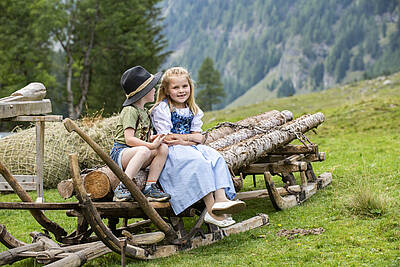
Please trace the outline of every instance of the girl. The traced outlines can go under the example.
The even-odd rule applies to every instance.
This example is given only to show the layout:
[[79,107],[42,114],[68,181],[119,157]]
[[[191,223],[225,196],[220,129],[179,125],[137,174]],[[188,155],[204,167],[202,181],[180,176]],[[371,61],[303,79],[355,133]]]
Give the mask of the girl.
[[[154,102],[155,87],[161,76],[161,72],[154,75],[151,74],[141,66],[136,66],[124,72],[121,79],[121,84],[125,92],[127,98],[123,104],[123,108],[119,116],[114,143],[110,153],[111,158],[120,166],[131,179],[137,174],[140,169],[149,166],[149,173],[146,185],[142,192],[147,197],[149,201],[166,201],[171,197],[157,188],[156,184],[167,157],[168,149],[167,145],[162,143],[165,137],[163,135],[151,136],[152,128],[150,116],[143,106],[147,103]],[[121,183],[116,188],[114,192],[114,201],[125,201],[133,199],[128,189]]]
[[170,202],[175,214],[179,214],[200,199],[204,200],[207,210],[205,221],[221,227],[225,227],[236,223],[231,217],[221,215],[241,211],[245,206],[244,201],[231,201],[236,195],[230,173],[224,160],[218,152],[207,146],[201,145],[203,138],[201,131],[203,113],[195,103],[193,83],[187,70],[180,67],[175,67],[167,70],[162,77],[156,103],[151,114],[155,130],[160,134],[167,134],[164,141],[169,147],[168,157],[160,177],[159,181],[165,191],[171,195]]

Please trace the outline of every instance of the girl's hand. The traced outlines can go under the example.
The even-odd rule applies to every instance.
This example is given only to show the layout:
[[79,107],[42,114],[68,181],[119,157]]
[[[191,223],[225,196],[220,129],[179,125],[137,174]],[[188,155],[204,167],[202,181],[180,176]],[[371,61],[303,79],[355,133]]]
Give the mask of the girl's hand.
[[152,142],[159,136],[166,136],[166,134],[158,134],[154,135],[151,135],[150,138],[150,142]]
[[168,146],[179,145],[196,145],[197,143],[190,140],[188,134],[169,134],[165,137],[164,141]]

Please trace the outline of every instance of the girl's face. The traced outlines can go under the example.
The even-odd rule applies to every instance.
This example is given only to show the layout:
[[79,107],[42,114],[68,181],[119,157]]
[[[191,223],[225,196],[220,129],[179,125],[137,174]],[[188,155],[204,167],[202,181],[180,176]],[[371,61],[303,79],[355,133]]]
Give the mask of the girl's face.
[[173,104],[176,108],[185,108],[186,106],[186,102],[188,99],[190,95],[190,86],[188,81],[186,77],[184,76],[174,76],[169,78],[169,82],[166,94],[169,95],[171,100],[172,100]]

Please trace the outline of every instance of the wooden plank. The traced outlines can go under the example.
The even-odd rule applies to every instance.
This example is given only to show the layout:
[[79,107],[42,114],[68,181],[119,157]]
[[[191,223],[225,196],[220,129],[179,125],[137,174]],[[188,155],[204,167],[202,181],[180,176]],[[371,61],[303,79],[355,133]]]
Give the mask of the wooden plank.
[[312,154],[305,156],[304,160],[308,162],[325,161],[325,152],[320,152],[317,154]]
[[[268,191],[267,189],[264,189],[260,190],[256,190],[244,192],[241,192],[237,193],[237,195],[236,199],[244,200],[255,199],[264,198],[268,198],[269,196]],[[281,196],[284,196],[289,195],[289,191],[292,192],[299,193],[301,190],[300,185],[294,185],[288,187],[288,190],[282,187],[276,188],[276,189]]]
[[[219,229],[215,232],[209,233],[203,236],[199,236],[192,238],[190,243],[186,246],[182,248],[176,245],[172,245],[156,246],[152,254],[147,253],[147,255],[144,255],[146,259],[154,259],[169,256],[183,250],[188,251],[202,246],[209,245],[218,241],[232,234],[236,234],[260,227],[269,224],[269,220],[268,215],[264,214],[260,214],[244,221],[240,222],[228,227]],[[140,259],[142,255],[138,255],[135,257]],[[138,254],[142,251],[138,250]]]
[[[13,175],[17,182],[22,183],[32,182],[36,182],[36,176],[34,175]],[[0,182],[6,182],[5,178],[0,174]]]
[[270,171],[274,173],[289,172],[303,171],[307,170],[307,163],[305,162],[290,162],[286,163],[282,162],[278,162],[276,163],[257,163],[251,164],[247,166],[241,170],[244,174],[261,174],[265,172],[266,171]]
[[[22,187],[24,189],[27,191],[32,191],[36,190],[36,176],[32,175],[14,175],[14,176],[18,182]],[[13,191],[12,187],[8,184],[2,175],[0,173],[0,191]]]
[[32,101],[10,102],[0,102],[0,119],[14,117],[22,115],[32,115],[47,114],[52,112],[52,109],[50,99],[44,99],[40,101]]
[[[20,183],[19,183],[22,188],[27,191],[35,191],[36,189],[36,183],[28,182],[22,183],[24,182]],[[10,185],[8,183],[4,182],[5,183],[0,183],[0,191],[14,191]]]
[[23,210],[27,209],[46,210],[64,210],[75,209],[79,209],[79,204],[78,202],[74,202],[52,203],[46,203],[26,202],[0,202],[0,209],[4,209]]
[[23,116],[19,116],[11,118],[10,117],[10,121],[30,122],[57,122],[62,121],[63,117],[62,115],[33,115],[27,116],[29,115],[25,115]]

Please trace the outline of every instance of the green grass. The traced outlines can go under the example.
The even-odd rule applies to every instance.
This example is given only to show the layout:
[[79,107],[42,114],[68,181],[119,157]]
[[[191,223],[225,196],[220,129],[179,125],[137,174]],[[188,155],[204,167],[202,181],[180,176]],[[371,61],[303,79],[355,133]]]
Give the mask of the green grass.
[[[161,259],[149,261],[128,260],[128,266],[267,266],[400,266],[400,261],[400,133],[400,73],[389,77],[392,83],[384,86],[382,79],[359,82],[317,93],[272,100],[261,104],[205,114],[205,127],[211,127],[222,121],[234,121],[272,109],[292,111],[296,117],[306,113],[324,112],[327,120],[317,129],[317,134],[311,133],[307,134],[311,140],[319,145],[320,151],[326,152],[326,161],[312,164],[317,174],[327,171],[333,172],[333,181],[331,185],[320,191],[301,205],[288,210],[278,212],[274,210],[269,200],[255,200],[247,201],[248,208],[240,214],[233,217],[239,221],[253,216],[258,213],[265,213],[269,215],[270,225],[243,233],[230,236],[215,244]],[[33,220],[27,211],[10,211],[0,210],[0,222],[6,225],[8,230],[19,239],[29,242],[28,233],[32,231],[40,231],[41,227]],[[291,240],[275,235],[281,229],[303,228],[307,229],[321,227],[326,230],[320,235],[299,236]],[[63,212],[46,211],[46,215],[70,231],[75,227],[75,220],[65,216]],[[120,266],[120,257],[113,252],[84,266]],[[45,192],[46,201],[62,202],[55,189]],[[2,194],[0,201],[17,201],[15,194]],[[244,190],[253,190],[252,179],[247,177]],[[377,214],[364,214],[369,207],[373,210],[380,207],[382,211]],[[33,266],[33,260],[25,260],[15,266]],[[262,177],[257,177],[257,188],[262,188]],[[366,192],[365,196],[359,192]]]

